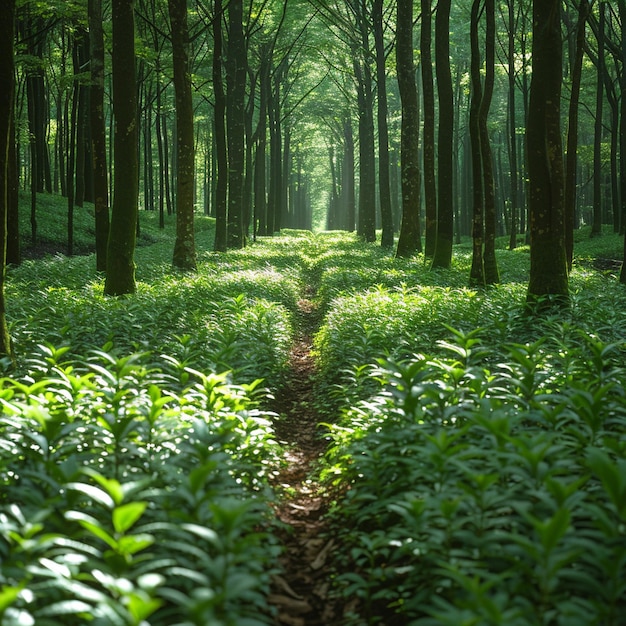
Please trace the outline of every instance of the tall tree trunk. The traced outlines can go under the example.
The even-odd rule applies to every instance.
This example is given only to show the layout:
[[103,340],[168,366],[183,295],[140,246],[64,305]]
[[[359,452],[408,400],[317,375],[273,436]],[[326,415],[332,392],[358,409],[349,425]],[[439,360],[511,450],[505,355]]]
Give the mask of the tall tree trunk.
[[196,269],[196,255],[194,233],[194,207],[195,159],[192,91],[188,52],[187,0],[168,0],[168,5],[172,35],[174,82],[176,103],[177,153],[177,192],[176,237],[173,255],[173,265],[179,269],[187,271]]
[[345,206],[345,229],[349,232],[354,232],[356,221],[355,169],[355,153],[352,120],[349,114],[345,117],[343,125],[344,145],[344,161],[342,169],[343,173],[342,189],[343,191],[342,195]]
[[228,165],[225,118],[226,108],[226,99],[224,91],[222,74],[223,52],[222,22],[223,14],[222,0],[214,0],[214,10],[212,27],[214,44],[212,72],[215,104],[214,115],[215,131],[216,177],[215,202],[216,230],[214,245],[215,251],[223,252],[227,251],[227,204],[228,182]]
[[589,5],[588,0],[580,0],[579,4],[575,51],[571,73],[571,93],[569,107],[566,156],[564,209],[565,213],[565,237],[566,253],[568,269],[571,270],[573,259],[574,237],[576,206],[577,159],[579,104],[583,58],[584,52],[586,23],[589,12]]
[[7,169],[7,237],[6,260],[6,264],[19,265],[21,262],[21,252],[19,218],[19,188],[18,165],[16,139],[15,116],[15,106],[13,106],[11,118],[11,126],[9,142],[8,164]]
[[509,250],[516,249],[519,224],[518,214],[519,206],[518,179],[519,175],[517,157],[517,128],[516,105],[516,72],[515,68],[516,52],[514,33],[515,33],[515,3],[509,1],[508,6],[508,88],[509,154],[510,186],[510,227]]
[[420,224],[420,187],[419,150],[419,112],[413,53],[413,0],[398,0],[397,5],[396,62],[402,110],[401,143],[402,220],[396,255],[400,257],[409,257],[422,250]]
[[600,235],[602,231],[602,153],[603,118],[604,98],[604,76],[605,72],[604,49],[605,14],[606,2],[600,2],[599,9],[600,13],[598,35],[597,39],[598,47],[597,70],[596,101],[594,135],[594,140],[593,201],[593,215],[591,237]]
[[75,178],[77,127],[77,122],[79,102],[80,85],[77,76],[80,67],[79,50],[81,43],[78,29],[75,33],[75,38],[73,48],[73,54],[74,74],[71,101],[71,113],[68,126],[69,130],[68,139],[68,148],[66,182],[67,194],[67,256],[73,255],[74,232],[74,218],[75,192],[76,188],[75,183]]
[[622,64],[622,74],[620,84],[621,93],[620,114],[620,194],[622,206],[621,207],[621,231],[624,236],[624,257],[619,277],[620,283],[626,284],[626,71],[624,71],[626,67],[626,0],[618,0],[619,12],[622,29],[621,30],[622,42],[621,48]]
[[454,101],[450,62],[450,35],[449,31],[451,0],[439,0],[436,17],[435,32],[435,54],[439,110],[438,161],[438,200],[437,233],[435,250],[432,264],[432,268],[449,268],[452,260],[454,203],[453,182]]
[[355,53],[354,69],[357,80],[357,89],[359,113],[359,208],[357,234],[368,242],[376,241],[375,164],[375,158],[372,81],[371,71],[368,63],[362,60],[358,60]]
[[267,207],[266,186],[266,162],[267,140],[267,119],[269,95],[271,91],[271,66],[268,49],[261,51],[261,61],[259,73],[259,107],[257,127],[255,132],[256,148],[254,184],[254,201],[253,238],[257,235],[265,235],[267,223],[266,218]]
[[481,73],[481,62],[478,30],[481,0],[473,0],[470,22],[470,37],[471,57],[470,62],[471,96],[469,116],[469,128],[472,180],[472,231],[473,253],[469,281],[472,286],[485,286],[483,247],[484,239],[483,182],[480,127],[480,109],[483,96]]
[[229,248],[242,248],[245,244],[243,233],[243,201],[244,171],[245,115],[246,51],[243,27],[243,0],[230,0],[227,8],[229,28],[227,60],[227,102],[226,113],[229,169],[228,184],[228,205],[227,240]]
[[104,293],[108,295],[121,295],[133,293],[136,289],[134,256],[138,215],[138,145],[136,72],[135,67],[135,42],[133,0],[112,0],[112,24],[113,28],[112,45],[113,103],[115,119],[114,146],[114,193],[107,253],[107,269]]
[[372,18],[374,30],[376,57],[378,141],[379,192],[382,228],[381,244],[382,248],[391,248],[394,243],[394,228],[391,201],[388,119],[387,89],[386,84],[386,59],[383,26],[383,0],[374,0],[372,7]]
[[479,113],[480,129],[480,143],[483,173],[484,189],[485,224],[485,235],[484,258],[485,282],[489,285],[499,283],[499,274],[495,250],[497,219],[495,188],[494,164],[487,122],[492,100],[495,78],[495,0],[485,0],[486,31],[485,54],[485,63],[486,67],[484,89]]
[[434,85],[432,63],[432,0],[421,0],[421,10],[422,16],[420,38],[421,72],[424,109],[423,153],[425,214],[425,256],[430,258],[434,255],[437,231],[437,191],[435,159],[435,106]]
[[531,245],[530,260],[530,277],[527,296],[529,304],[542,306],[546,297],[560,303],[568,302],[568,277],[565,247],[563,155],[560,122],[560,111],[562,68],[562,49],[560,0],[533,0],[532,76],[531,80],[529,110],[526,135],[527,139],[529,186],[529,209]]
[[9,146],[12,136],[11,129],[12,125],[14,94],[14,34],[15,0],[4,0],[0,5],[0,83],[3,87],[0,91],[0,355],[7,356],[12,354],[10,338],[6,318],[6,306],[4,290],[7,240],[8,188],[9,172],[9,157],[13,152]]
[[91,70],[91,87],[90,112],[94,190],[95,228],[96,250],[96,271],[106,271],[106,250],[109,231],[109,211],[106,143],[106,136],[104,112],[104,73],[105,69],[104,46],[104,37],[102,23],[102,0],[89,0],[88,11],[89,15]]

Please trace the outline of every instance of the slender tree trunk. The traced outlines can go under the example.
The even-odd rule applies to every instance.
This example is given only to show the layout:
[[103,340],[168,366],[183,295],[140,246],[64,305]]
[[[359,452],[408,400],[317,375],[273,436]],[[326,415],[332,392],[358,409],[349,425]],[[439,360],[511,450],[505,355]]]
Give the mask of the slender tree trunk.
[[402,220],[396,255],[400,257],[409,257],[422,250],[420,224],[420,192],[419,145],[419,112],[413,53],[413,0],[398,0],[397,5],[396,62],[402,110],[401,143]]
[[106,136],[104,112],[104,73],[105,69],[104,48],[104,37],[102,23],[102,0],[89,0],[88,11],[89,15],[91,70],[91,134],[94,181],[95,234],[96,242],[96,271],[106,271],[106,251],[109,228],[109,211],[106,143]]
[[225,252],[227,248],[227,203],[228,181],[228,166],[225,119],[226,105],[226,98],[224,92],[222,73],[223,53],[222,28],[221,24],[223,15],[222,0],[214,0],[213,31],[214,47],[212,71],[215,103],[214,115],[215,125],[216,182],[215,201],[216,231],[214,245],[215,251]]
[[510,185],[510,227],[509,250],[516,249],[519,229],[519,221],[518,217],[519,203],[518,183],[517,142],[516,92],[516,78],[515,61],[516,57],[515,36],[515,3],[509,1],[508,6],[508,94],[509,116],[509,151]]
[[[9,144],[7,175],[7,240],[6,263],[13,265],[19,265],[21,262],[21,252],[19,218],[19,188],[18,165],[16,139],[15,116],[15,105],[13,105],[13,109],[11,117],[11,126]],[[0,190],[2,186],[0,183]]]
[[603,129],[604,87],[604,75],[605,71],[604,52],[605,11],[606,3],[601,1],[599,7],[600,12],[598,36],[597,38],[598,48],[597,71],[596,102],[594,136],[593,207],[593,217],[591,233],[591,237],[602,235],[602,154],[601,152]]
[[11,343],[6,318],[6,306],[4,290],[7,240],[8,186],[9,176],[9,159],[13,151],[9,147],[12,137],[11,129],[12,125],[14,94],[14,38],[15,0],[4,0],[0,5],[0,84],[2,88],[0,92],[0,355],[8,356],[12,355]]
[[352,120],[348,113],[345,118],[343,123],[344,143],[344,154],[343,175],[344,179],[342,184],[343,194],[345,205],[345,229],[349,232],[354,232],[356,221],[356,205],[355,182],[355,151],[352,124]]
[[372,7],[376,56],[377,94],[378,144],[379,190],[382,228],[381,247],[390,248],[394,245],[394,227],[391,203],[390,180],[389,140],[388,125],[388,112],[386,78],[386,59],[383,26],[383,0],[374,0]]
[[571,94],[569,106],[569,116],[568,123],[565,180],[565,208],[565,240],[568,269],[571,270],[573,259],[574,237],[576,206],[577,159],[579,104],[583,58],[584,52],[586,23],[589,12],[589,5],[588,0],[580,0],[576,36],[575,56],[573,60],[571,74]]
[[436,245],[432,264],[432,268],[449,268],[451,264],[454,229],[453,219],[454,213],[453,172],[454,105],[453,90],[450,63],[450,38],[449,31],[451,0],[439,0],[436,17],[435,34],[435,54],[439,110],[438,161],[438,208]]
[[471,57],[470,62],[471,96],[469,116],[469,127],[471,162],[472,178],[472,233],[473,251],[469,282],[473,286],[485,286],[483,247],[484,239],[483,182],[481,150],[480,119],[480,109],[483,96],[481,73],[481,62],[478,30],[481,0],[473,0],[470,22],[470,37]]
[[243,233],[243,205],[245,129],[245,95],[247,63],[245,41],[243,29],[243,0],[230,0],[227,8],[229,27],[227,62],[227,108],[226,113],[229,169],[228,184],[228,215],[227,234],[228,248],[242,248],[245,243]]
[[621,212],[621,223],[620,227],[621,231],[624,236],[624,256],[619,277],[620,283],[626,285],[626,71],[624,71],[626,67],[626,0],[618,0],[619,12],[622,29],[621,30],[622,42],[621,48],[622,64],[622,74],[620,84],[621,93],[620,114],[620,182]]
[[487,122],[492,100],[495,78],[495,0],[485,0],[486,32],[485,55],[485,63],[486,67],[484,89],[479,113],[480,127],[480,145],[483,171],[485,218],[485,235],[484,258],[485,282],[489,285],[499,283],[499,274],[495,250],[497,222],[494,164]]
[[115,118],[114,147],[114,193],[107,253],[107,269],[104,293],[108,295],[121,295],[133,293],[136,289],[134,256],[138,215],[138,154],[137,99],[135,61],[135,42],[133,0],[112,0],[112,17],[113,33],[112,42],[113,106]]
[[254,186],[254,204],[253,237],[266,234],[266,215],[267,209],[266,168],[267,132],[267,118],[269,95],[271,91],[271,66],[268,48],[261,53],[261,62],[259,74],[259,107],[257,127],[255,132],[256,148]]
[[174,82],[176,102],[177,154],[177,192],[176,237],[173,255],[173,265],[179,269],[187,271],[196,269],[196,256],[194,232],[195,149],[194,142],[193,109],[191,81],[188,52],[187,0],[168,0],[168,5],[172,35]]
[[73,253],[74,229],[74,218],[75,192],[76,188],[75,184],[76,158],[77,124],[80,86],[76,75],[80,68],[79,49],[81,45],[79,32],[75,32],[75,38],[73,50],[74,72],[74,79],[71,99],[72,103],[69,124],[67,168],[66,178],[67,196],[67,255],[72,257]]
[[432,0],[421,0],[421,10],[422,14],[420,40],[421,72],[423,91],[424,114],[423,149],[424,185],[425,213],[425,256],[431,258],[434,254],[436,242],[437,226],[437,187],[435,169],[435,103],[431,45],[432,47]]
[[568,276],[565,246],[563,157],[560,121],[560,111],[562,68],[562,49],[560,0],[533,0],[533,13],[532,73],[527,131],[531,251],[530,256],[531,263],[528,296],[529,304],[542,306],[546,297],[561,303],[568,301]]

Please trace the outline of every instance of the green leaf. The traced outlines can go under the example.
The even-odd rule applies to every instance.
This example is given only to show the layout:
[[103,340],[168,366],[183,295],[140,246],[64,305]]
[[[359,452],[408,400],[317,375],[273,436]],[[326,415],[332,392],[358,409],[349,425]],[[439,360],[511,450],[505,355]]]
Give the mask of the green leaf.
[[3,586],[0,592],[0,615],[16,600],[19,595],[21,591],[21,587],[11,587]]
[[147,502],[134,502],[117,507],[113,512],[113,524],[116,532],[122,534],[132,527],[143,514],[147,506]]
[[112,509],[115,505],[114,499],[105,491],[95,486],[89,484],[73,482],[75,483],[68,483],[67,488],[84,494],[96,502],[100,503],[107,508]]

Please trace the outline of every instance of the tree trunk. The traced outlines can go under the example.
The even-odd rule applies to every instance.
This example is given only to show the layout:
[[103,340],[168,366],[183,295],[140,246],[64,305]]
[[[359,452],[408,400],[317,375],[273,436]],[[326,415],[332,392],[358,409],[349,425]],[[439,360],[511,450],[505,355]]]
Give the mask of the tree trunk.
[[621,231],[624,236],[624,252],[623,261],[620,274],[620,282],[626,285],[626,71],[623,70],[626,68],[626,0],[618,0],[619,12],[621,24],[621,49],[622,71],[620,83],[621,93],[620,118],[620,186],[621,208]]
[[215,104],[214,113],[215,132],[216,176],[215,203],[216,230],[214,245],[214,251],[224,252],[227,250],[227,204],[228,182],[228,164],[225,121],[226,99],[224,92],[222,73],[223,51],[222,23],[223,13],[222,0],[214,0],[214,11],[212,28],[213,32],[214,44],[212,72]]
[[19,265],[21,262],[21,250],[19,226],[19,192],[18,163],[16,143],[15,112],[15,107],[14,105],[11,117],[11,126],[9,142],[9,147],[7,173],[7,237],[6,264]]
[[527,299],[530,305],[545,305],[545,297],[562,304],[568,301],[568,277],[565,247],[563,155],[560,122],[560,110],[562,67],[562,43],[560,23],[560,0],[533,0],[533,13],[532,72],[528,120],[526,133],[527,143],[529,186],[529,209],[531,248],[530,258],[531,264]]
[[391,202],[390,181],[390,170],[387,93],[386,80],[386,59],[383,26],[383,0],[374,0],[372,7],[372,18],[374,30],[376,57],[378,141],[379,192],[382,228],[381,244],[382,248],[391,248],[394,243],[394,228]]
[[571,73],[571,94],[569,106],[565,178],[565,237],[566,253],[568,269],[571,270],[573,259],[574,237],[576,207],[577,157],[579,106],[580,92],[585,39],[586,22],[589,14],[589,5],[588,0],[580,0],[579,7],[575,50]]
[[515,3],[508,2],[508,94],[509,116],[509,152],[510,186],[510,227],[509,250],[516,249],[519,229],[518,211],[519,207],[518,178],[517,147],[516,102],[516,72],[515,67],[516,51],[514,34],[515,30],[515,20],[514,15]]
[[491,105],[495,79],[495,0],[485,0],[486,31],[485,58],[486,67],[484,89],[479,113],[480,143],[483,174],[485,221],[484,267],[486,284],[491,285],[499,282],[499,274],[495,250],[497,219],[494,166],[490,139],[487,125],[489,112]]
[[15,0],[4,0],[0,5],[0,83],[3,87],[0,91],[0,355],[8,356],[12,354],[10,338],[6,318],[6,307],[4,291],[7,237],[8,189],[9,171],[9,156],[14,152],[9,146],[13,135],[11,131],[13,113],[14,91],[14,34]]
[[243,191],[244,181],[245,105],[246,68],[246,52],[243,28],[243,0],[230,0],[227,8],[229,27],[227,63],[227,100],[226,113],[229,169],[228,184],[228,203],[227,242],[229,248],[240,248],[244,247],[243,226]]
[[344,161],[342,169],[343,173],[342,188],[342,195],[344,204],[345,216],[345,229],[349,232],[354,232],[356,220],[355,170],[355,156],[354,141],[352,125],[352,120],[348,113],[345,118],[343,124],[344,146]]
[[419,152],[419,112],[413,53],[413,0],[398,0],[397,5],[396,62],[402,110],[401,143],[402,220],[396,255],[400,257],[409,257],[416,253],[422,251],[420,225],[420,185]]
[[421,10],[422,14],[420,40],[421,70],[424,109],[423,152],[425,213],[425,256],[430,258],[434,255],[437,231],[437,190],[435,169],[435,105],[431,47],[432,43],[432,0],[421,0]]
[[102,23],[102,0],[89,0],[88,12],[89,10],[91,86],[90,114],[94,187],[95,228],[96,250],[96,271],[106,271],[106,251],[109,227],[108,179],[107,172],[106,137],[104,110],[104,73],[105,69],[104,48],[104,37]]
[[107,272],[104,291],[105,295],[121,295],[133,293],[136,289],[134,256],[138,215],[138,152],[137,101],[134,42],[135,38],[133,0],[112,0],[112,25],[113,29],[112,44],[113,105],[115,118],[114,147],[114,193],[107,253]]
[[194,233],[194,207],[195,159],[192,90],[188,54],[187,0],[167,0],[171,26],[175,96],[176,100],[177,156],[177,192],[176,237],[173,255],[173,265],[179,269],[187,271],[196,269],[196,255]]
[[432,264],[432,268],[449,268],[452,260],[454,203],[453,184],[454,101],[450,62],[450,38],[449,31],[451,0],[439,0],[436,17],[436,29],[435,54],[439,110],[438,161],[438,201],[437,231],[436,244]]
[[473,253],[469,281],[472,286],[484,286],[485,282],[483,248],[484,238],[483,179],[481,151],[480,120],[480,107],[483,96],[482,89],[480,51],[478,29],[481,0],[473,0],[470,22],[470,37],[471,57],[470,62],[471,98],[469,116],[469,128],[472,180],[472,231]]
[[597,70],[596,101],[594,136],[593,202],[593,217],[591,233],[591,237],[601,235],[602,229],[602,156],[601,148],[602,146],[603,124],[604,92],[604,76],[605,70],[604,49],[605,12],[606,2],[600,2],[599,9],[600,13],[598,34],[597,39],[598,47]]

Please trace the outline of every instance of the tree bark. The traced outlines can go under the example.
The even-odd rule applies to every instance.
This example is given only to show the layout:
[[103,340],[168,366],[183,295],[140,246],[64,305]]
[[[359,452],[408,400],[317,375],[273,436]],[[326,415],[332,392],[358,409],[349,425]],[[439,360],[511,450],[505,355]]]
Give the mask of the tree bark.
[[186,271],[196,270],[196,254],[194,234],[194,197],[195,175],[195,157],[192,92],[188,53],[187,0],[168,0],[168,7],[171,25],[177,132],[177,193],[176,236],[173,255],[173,265],[177,268]]
[[225,117],[226,109],[226,99],[224,91],[222,72],[223,54],[222,20],[223,16],[222,0],[214,0],[213,22],[212,26],[214,42],[212,73],[215,104],[214,113],[216,166],[215,205],[216,231],[214,245],[214,251],[225,252],[227,248],[227,222],[228,164]]
[[379,192],[382,228],[381,244],[382,248],[391,248],[394,243],[394,228],[391,201],[388,119],[386,61],[383,26],[383,0],[374,0],[372,7],[376,56],[377,95],[378,144]]
[[449,31],[451,0],[439,0],[436,17],[435,32],[435,55],[439,110],[438,161],[438,198],[437,235],[432,268],[449,268],[452,260],[454,203],[453,184],[454,99],[450,63],[450,38]]
[[488,127],[488,117],[491,105],[495,80],[495,4],[494,0],[485,0],[486,33],[485,50],[485,79],[479,114],[480,142],[483,176],[485,223],[484,266],[486,284],[491,285],[499,282],[499,274],[495,250],[497,218],[494,165]]
[[6,319],[6,305],[4,292],[6,259],[7,231],[9,163],[9,157],[13,152],[9,146],[13,135],[11,131],[13,113],[14,91],[14,36],[15,0],[4,0],[0,5],[0,83],[3,87],[0,91],[0,356],[12,356],[11,342]]
[[138,215],[138,150],[137,99],[135,63],[135,42],[133,0],[112,0],[112,18],[113,34],[112,41],[113,107],[115,119],[114,144],[114,193],[107,253],[107,269],[104,294],[117,296],[134,293],[136,288],[134,256]]
[[518,214],[519,206],[517,148],[516,98],[516,74],[515,65],[516,51],[514,35],[515,31],[514,2],[508,2],[508,96],[509,118],[509,147],[510,191],[510,225],[509,250],[516,249],[519,224]]
[[243,25],[243,0],[230,0],[227,8],[229,27],[227,62],[227,101],[226,112],[229,172],[228,181],[228,203],[227,242],[229,248],[242,248],[245,243],[243,233],[243,209],[245,118],[246,53]]
[[420,187],[419,150],[419,112],[413,53],[413,0],[398,0],[397,4],[396,63],[402,110],[401,141],[401,177],[402,199],[402,220],[396,255],[400,257],[409,257],[422,250],[420,224]]
[[530,256],[531,264],[527,300],[530,305],[542,307],[546,304],[546,300],[561,304],[569,301],[567,264],[565,248],[563,156],[560,123],[560,110],[562,67],[562,45],[559,0],[534,0],[533,7],[532,79],[531,77],[529,110],[526,135],[527,143],[529,186],[529,210],[531,249]]
[[591,237],[601,235],[602,229],[602,155],[601,151],[603,130],[604,86],[604,76],[605,70],[604,49],[605,12],[606,2],[600,2],[599,7],[600,14],[597,41],[598,47],[597,70],[596,101],[594,135],[594,141],[593,198],[593,215]]
[[437,226],[437,192],[435,168],[435,104],[431,45],[432,47],[432,0],[421,0],[421,10],[422,16],[420,38],[421,71],[424,111],[423,148],[425,223],[425,256],[431,258],[434,254],[436,242]]
[[589,5],[588,0],[580,0],[579,7],[575,49],[571,72],[571,95],[569,105],[569,113],[567,137],[565,180],[565,237],[566,253],[568,269],[571,270],[573,259],[574,237],[576,207],[577,157],[579,106],[586,24],[589,12]]
[[109,231],[109,211],[105,121],[104,114],[104,73],[105,69],[104,46],[104,37],[102,23],[102,0],[89,0],[88,9],[89,16],[91,69],[91,87],[90,114],[93,170],[94,180],[95,235],[96,243],[96,271],[106,271],[106,250]]
[[483,248],[484,236],[483,185],[482,158],[481,160],[480,111],[482,97],[481,63],[478,30],[481,0],[473,0],[470,22],[470,41],[471,55],[470,64],[471,96],[469,116],[469,128],[471,163],[472,179],[472,231],[473,253],[469,279],[470,285],[483,287],[485,282]]

